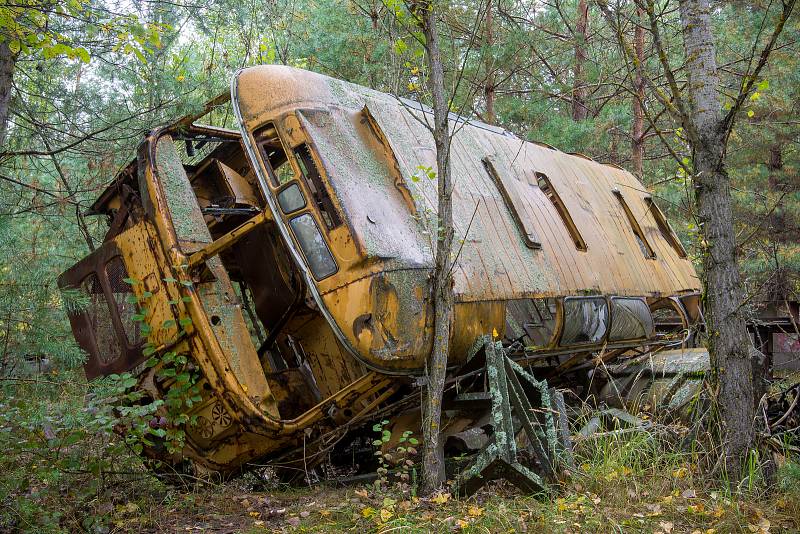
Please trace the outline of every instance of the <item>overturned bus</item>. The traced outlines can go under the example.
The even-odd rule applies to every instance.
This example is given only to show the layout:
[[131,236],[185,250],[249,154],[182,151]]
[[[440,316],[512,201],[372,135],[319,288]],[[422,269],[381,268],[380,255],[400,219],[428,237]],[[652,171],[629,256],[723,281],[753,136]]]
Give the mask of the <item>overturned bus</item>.
[[[271,465],[286,477],[323,467],[355,473],[370,463],[374,421],[389,418],[395,429],[419,432],[419,392],[432,342],[432,275],[437,203],[434,142],[426,124],[432,112],[420,104],[311,72],[280,66],[246,68],[234,76],[230,96],[215,99],[202,112],[148,133],[135,158],[92,205],[90,213],[107,217],[109,227],[102,246],[65,272],[58,284],[81,291],[90,303],[70,313],[75,338],[88,355],[85,367],[88,378],[129,371],[151,399],[164,399],[176,385],[175,373],[162,372],[179,356],[195,376],[201,399],[192,406],[182,451],[171,454],[156,444],[146,452],[170,466],[192,464],[196,470],[232,475],[254,465]],[[599,362],[688,343],[685,334],[699,319],[699,281],[684,248],[644,186],[628,171],[521,139],[503,129],[454,116],[451,154],[456,252],[453,272],[455,303],[443,425],[446,452],[479,453],[489,447],[500,423],[492,409],[493,364],[510,373],[501,402],[515,404],[502,414],[516,432],[526,419],[519,402],[540,403],[547,395],[539,380],[591,394],[590,371]],[[549,433],[549,415],[537,422]]]

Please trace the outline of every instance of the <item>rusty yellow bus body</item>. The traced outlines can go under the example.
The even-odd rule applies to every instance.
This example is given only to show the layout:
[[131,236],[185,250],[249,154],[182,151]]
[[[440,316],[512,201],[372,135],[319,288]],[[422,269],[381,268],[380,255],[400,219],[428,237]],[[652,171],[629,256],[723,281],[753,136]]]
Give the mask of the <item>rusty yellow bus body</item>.
[[[437,203],[434,142],[426,123],[433,121],[429,110],[418,104],[318,74],[282,66],[264,66],[241,70],[232,81],[230,101],[238,130],[200,124],[201,113],[153,131],[142,142],[137,156],[92,206],[91,213],[107,215],[110,227],[102,246],[62,275],[60,285],[85,291],[92,304],[70,316],[76,337],[89,356],[86,367],[89,378],[131,370],[152,398],[163,398],[174,384],[145,360],[169,353],[185,355],[199,377],[203,400],[192,407],[193,424],[185,424],[186,446],[177,458],[154,446],[148,453],[166,461],[189,459],[199,468],[232,474],[248,463],[288,457],[291,450],[313,443],[320,459],[346,434],[377,418],[417,409],[415,377],[422,375],[432,342],[431,283]],[[653,325],[665,310],[679,330],[698,320],[699,281],[682,245],[639,180],[627,171],[520,139],[502,129],[452,116],[453,223],[456,240],[454,279],[455,308],[449,364],[455,374],[480,335],[494,335],[534,372],[555,378],[580,368],[592,353],[619,354],[636,347],[658,345],[668,338]],[[212,112],[227,99],[218,98],[203,113]]]

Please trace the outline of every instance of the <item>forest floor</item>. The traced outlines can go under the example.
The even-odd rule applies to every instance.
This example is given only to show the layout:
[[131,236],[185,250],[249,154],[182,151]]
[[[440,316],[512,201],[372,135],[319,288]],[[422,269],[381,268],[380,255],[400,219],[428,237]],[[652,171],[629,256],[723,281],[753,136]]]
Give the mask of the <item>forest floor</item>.
[[207,488],[193,493],[173,494],[165,501],[156,504],[145,500],[121,502],[108,509],[111,531],[142,532],[389,532],[657,532],[665,533],[800,532],[800,493],[778,491],[768,496],[726,497],[719,492],[696,489],[690,481],[665,473],[658,478],[632,476],[610,470],[605,479],[593,481],[587,488],[577,483],[566,488],[561,495],[548,498],[524,496],[501,484],[483,490],[470,499],[454,500],[446,494],[427,499],[409,499],[364,487],[338,488],[318,487],[302,490],[255,493],[238,490],[234,487]]
[[736,492],[701,473],[696,445],[689,452],[648,433],[628,433],[582,441],[576,448],[577,470],[568,482],[550,495],[528,496],[501,482],[492,483],[468,499],[454,499],[447,493],[420,499],[393,487],[378,489],[374,485],[318,486],[301,489],[268,484],[249,475],[225,484],[206,484],[191,489],[168,487],[147,472],[128,444],[120,449],[115,433],[91,427],[100,416],[90,408],[93,395],[83,379],[71,374],[26,382],[0,383],[0,532],[222,532],[226,533],[291,532],[656,532],[667,533],[800,532],[800,464],[784,461],[772,486],[767,491],[757,471]]

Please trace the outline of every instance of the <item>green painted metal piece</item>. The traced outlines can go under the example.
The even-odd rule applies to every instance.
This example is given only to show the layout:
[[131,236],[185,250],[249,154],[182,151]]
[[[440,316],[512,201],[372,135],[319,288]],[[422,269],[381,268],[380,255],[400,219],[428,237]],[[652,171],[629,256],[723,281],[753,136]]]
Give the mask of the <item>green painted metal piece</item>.
[[[482,350],[484,356],[487,381],[487,391],[491,404],[491,424],[493,428],[492,438],[455,480],[455,491],[461,495],[470,495],[491,479],[504,478],[526,492],[537,493],[548,491],[548,483],[556,481],[556,467],[558,463],[558,441],[551,407],[550,392],[545,381],[539,381],[508,357],[501,344],[485,339]],[[530,449],[540,470],[540,475],[523,464],[516,438],[522,430],[530,443]]]

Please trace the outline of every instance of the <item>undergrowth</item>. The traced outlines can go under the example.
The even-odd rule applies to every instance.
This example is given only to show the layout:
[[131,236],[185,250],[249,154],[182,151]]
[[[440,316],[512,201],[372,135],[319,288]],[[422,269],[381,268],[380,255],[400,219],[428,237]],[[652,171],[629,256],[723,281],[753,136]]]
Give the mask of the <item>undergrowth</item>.
[[645,431],[605,428],[575,443],[575,470],[551,495],[521,495],[506,483],[495,481],[469,499],[456,499],[447,493],[425,498],[395,484],[294,489],[276,484],[265,491],[252,491],[253,479],[247,477],[225,484],[208,484],[186,491],[165,486],[148,472],[138,454],[136,442],[150,432],[141,425],[154,407],[147,405],[122,417],[134,431],[120,435],[113,431],[122,414],[111,412],[107,398],[132,394],[125,389],[126,376],[89,385],[78,372],[27,381],[0,382],[0,532],[165,532],[192,531],[263,532],[267,531],[328,532],[348,531],[403,532],[643,532],[759,532],[800,531],[800,465],[788,459],[780,468],[774,484],[768,487],[756,472],[747,485],[733,488],[706,474],[709,450],[683,426],[655,424]]

